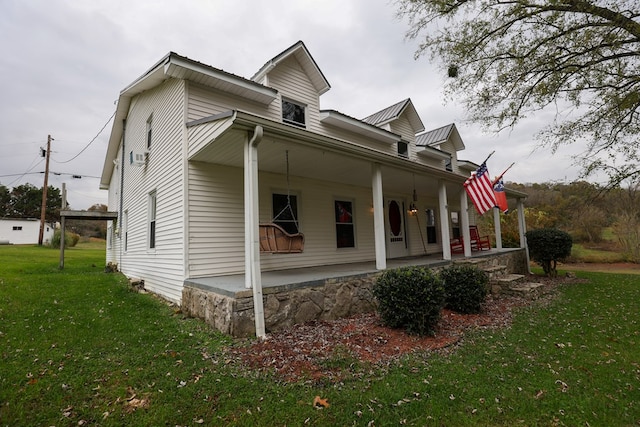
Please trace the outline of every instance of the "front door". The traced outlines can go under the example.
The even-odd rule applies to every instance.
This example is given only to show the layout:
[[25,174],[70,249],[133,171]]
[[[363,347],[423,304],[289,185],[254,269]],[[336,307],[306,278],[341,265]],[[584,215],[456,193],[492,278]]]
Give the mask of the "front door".
[[405,210],[404,201],[392,198],[386,200],[386,223],[387,245],[387,254],[388,258],[396,258],[403,257],[408,255],[408,251],[406,239],[405,218]]

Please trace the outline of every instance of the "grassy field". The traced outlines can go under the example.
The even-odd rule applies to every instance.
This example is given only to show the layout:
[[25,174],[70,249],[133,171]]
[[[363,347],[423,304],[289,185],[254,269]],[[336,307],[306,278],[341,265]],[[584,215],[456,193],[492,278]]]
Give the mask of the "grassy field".
[[[151,296],[131,292],[121,275],[104,273],[104,247],[81,246],[67,250],[66,269],[58,270],[58,252],[45,247],[0,247],[0,426],[234,425],[239,426],[275,426],[279,425],[364,426],[411,425],[455,426],[476,425],[511,426],[631,426],[640,424],[640,277],[622,274],[580,273],[589,283],[563,285],[557,298],[545,304],[534,304],[518,313],[511,328],[468,333],[460,347],[450,354],[416,354],[388,367],[375,367],[340,383],[284,384],[276,378],[245,370],[224,351],[232,340],[208,329],[199,321],[185,318],[175,309]],[[312,403],[316,394],[328,399],[330,407],[316,410]]]

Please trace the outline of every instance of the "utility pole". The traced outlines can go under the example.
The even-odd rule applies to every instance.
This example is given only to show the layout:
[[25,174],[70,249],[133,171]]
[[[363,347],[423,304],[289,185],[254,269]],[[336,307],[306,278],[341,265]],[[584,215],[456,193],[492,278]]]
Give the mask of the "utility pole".
[[42,201],[41,210],[41,217],[39,234],[38,245],[42,247],[44,234],[46,211],[47,194],[48,186],[48,182],[49,166],[51,142],[52,140],[51,135],[48,135],[47,141],[46,160],[45,172],[44,181]]

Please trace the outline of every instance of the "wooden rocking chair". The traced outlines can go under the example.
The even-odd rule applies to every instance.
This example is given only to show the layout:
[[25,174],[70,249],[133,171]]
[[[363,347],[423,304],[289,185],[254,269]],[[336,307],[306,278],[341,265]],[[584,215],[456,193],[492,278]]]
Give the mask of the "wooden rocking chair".
[[491,245],[489,236],[479,236],[478,226],[469,226],[470,234],[470,242],[472,251],[476,251],[489,250],[491,249]]

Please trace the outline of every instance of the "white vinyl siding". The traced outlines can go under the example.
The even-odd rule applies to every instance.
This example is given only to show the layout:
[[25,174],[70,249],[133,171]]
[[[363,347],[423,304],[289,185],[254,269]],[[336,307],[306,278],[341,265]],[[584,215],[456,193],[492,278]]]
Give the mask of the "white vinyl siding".
[[452,153],[452,171],[455,173],[459,173],[466,174],[466,172],[461,171],[458,165],[457,160],[457,153],[454,146],[452,142],[448,141],[446,141],[440,145],[440,149],[445,152]]
[[406,115],[401,115],[397,120],[393,121],[390,125],[390,131],[401,136],[403,140],[408,143],[408,153],[407,158],[412,160],[416,160],[415,131],[406,117]]
[[[123,210],[120,211],[120,169],[115,168],[110,185],[109,208],[121,212],[127,210],[127,252],[124,251],[122,235],[115,238],[114,248],[108,257],[119,264],[120,269],[126,276],[143,279],[146,288],[172,301],[180,302],[184,278],[183,259],[183,181],[182,172],[184,115],[183,111],[184,91],[184,82],[179,80],[170,80],[133,98],[126,125],[125,148],[127,152],[134,150],[145,151],[147,142],[147,121],[153,113],[153,141],[146,165],[140,166],[129,165],[128,158],[124,166],[125,176]],[[150,251],[148,245],[148,194],[158,188],[156,198],[156,222],[155,249]]]
[[[238,110],[258,115],[276,121],[281,121],[277,112],[269,110],[266,106],[237,98],[231,95],[195,84],[189,82],[189,92],[187,118],[187,122],[193,121],[231,110]],[[271,103],[276,104],[278,100]]]
[[[371,189],[322,181],[312,180],[291,176],[290,181],[292,194],[298,195],[298,219],[300,230],[305,236],[304,253],[271,255],[262,253],[261,264],[263,271],[312,266],[322,264],[337,264],[375,260]],[[202,277],[214,275],[244,274],[244,232],[243,169],[198,162],[190,162],[190,188],[189,207],[190,215],[189,236],[190,246],[189,257],[190,277]],[[357,249],[344,251],[336,248],[334,204],[336,199],[352,201],[355,216]],[[272,222],[271,197],[273,193],[286,193],[286,176],[260,172],[259,179],[260,222]]]
[[320,132],[319,121],[319,95],[299,63],[294,57],[291,57],[281,63],[273,70],[269,74],[269,83],[271,87],[279,91],[281,95],[281,99],[276,106],[279,112],[279,122],[282,117],[281,105],[282,99],[290,100],[305,106],[305,113],[306,129],[315,132]]

